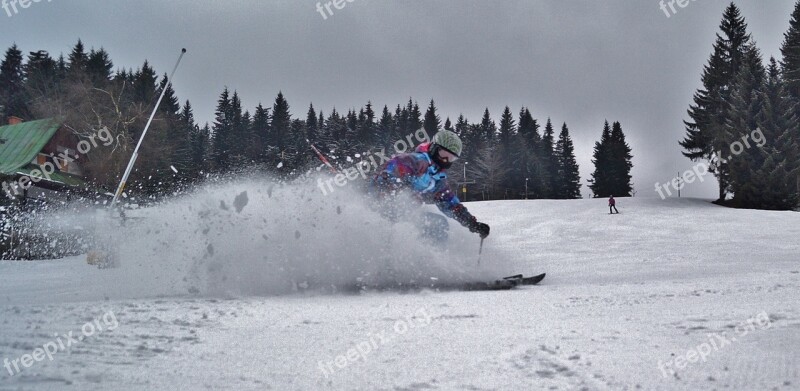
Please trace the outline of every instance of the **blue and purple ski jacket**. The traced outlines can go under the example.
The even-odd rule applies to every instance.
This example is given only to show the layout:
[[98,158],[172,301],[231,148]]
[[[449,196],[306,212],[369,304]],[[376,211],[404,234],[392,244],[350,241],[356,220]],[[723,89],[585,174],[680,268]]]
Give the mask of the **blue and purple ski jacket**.
[[385,163],[373,178],[370,185],[371,191],[377,193],[378,197],[384,200],[398,191],[410,189],[422,203],[435,204],[441,212],[457,221],[463,226],[468,227],[476,221],[449,186],[446,172],[433,162],[428,153],[430,143],[424,143],[417,147],[413,153],[398,154]]

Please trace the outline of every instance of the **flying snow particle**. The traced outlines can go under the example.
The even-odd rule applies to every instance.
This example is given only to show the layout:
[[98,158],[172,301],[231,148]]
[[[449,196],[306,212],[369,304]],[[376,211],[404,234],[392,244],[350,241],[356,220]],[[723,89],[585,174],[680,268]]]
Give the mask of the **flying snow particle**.
[[243,192],[236,196],[233,203],[237,213],[240,213],[243,209],[248,203],[248,200],[247,191],[243,191]]

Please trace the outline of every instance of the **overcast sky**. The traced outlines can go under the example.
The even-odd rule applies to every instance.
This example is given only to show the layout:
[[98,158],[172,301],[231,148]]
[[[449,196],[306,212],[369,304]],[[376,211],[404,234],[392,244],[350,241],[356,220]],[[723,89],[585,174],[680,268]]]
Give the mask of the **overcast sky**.
[[[310,102],[327,114],[334,106],[341,111],[362,106],[370,99],[378,110],[386,103],[391,108],[413,96],[423,108],[434,98],[443,120],[463,114],[472,122],[478,122],[486,106],[497,123],[506,104],[517,114],[521,106],[527,106],[542,124],[549,117],[559,126],[566,121],[573,136],[584,186],[593,168],[590,161],[593,144],[600,136],[604,119],[621,122],[633,151],[635,196],[654,197],[654,183],[665,182],[696,164],[682,157],[677,142],[684,136],[683,120],[710,52],[727,0],[696,0],[667,17],[657,0],[520,0],[486,1],[460,0],[414,1],[353,0],[340,9],[317,11],[317,0],[200,0],[134,1],[42,0],[8,13],[0,7],[0,48],[4,51],[15,42],[23,52],[45,49],[55,56],[68,53],[80,37],[88,48],[105,47],[117,67],[136,68],[146,59],[162,74],[170,71],[182,47],[189,49],[173,82],[180,100],[191,100],[198,122],[211,121],[218,96],[225,86],[238,91],[246,108],[251,110],[260,102],[270,106],[279,89],[286,95],[294,116],[304,118]],[[780,59],[779,49],[795,0],[736,0],[766,60],[770,55]],[[707,182],[688,185],[684,195],[714,198],[717,184],[709,177]]]

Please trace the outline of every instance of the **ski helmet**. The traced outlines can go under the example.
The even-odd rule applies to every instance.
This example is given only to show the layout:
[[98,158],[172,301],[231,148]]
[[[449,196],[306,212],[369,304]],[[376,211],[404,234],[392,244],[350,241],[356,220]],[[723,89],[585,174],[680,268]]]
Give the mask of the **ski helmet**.
[[457,157],[459,157],[462,151],[462,142],[456,134],[450,131],[444,130],[438,132],[433,138],[431,142],[431,147],[429,151],[432,160],[443,169],[451,168],[452,162],[443,162],[439,156],[439,151],[443,149],[451,153]]
[[437,145],[443,148],[452,153],[458,157],[462,154],[462,142],[458,136],[453,132],[447,130],[443,130],[438,132],[432,139],[432,144]]

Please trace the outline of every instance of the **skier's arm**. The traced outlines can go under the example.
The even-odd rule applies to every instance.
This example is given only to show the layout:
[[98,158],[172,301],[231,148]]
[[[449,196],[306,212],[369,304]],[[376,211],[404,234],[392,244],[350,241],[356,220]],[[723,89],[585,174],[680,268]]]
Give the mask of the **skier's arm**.
[[452,218],[458,222],[463,226],[468,228],[472,232],[479,233],[483,238],[489,235],[489,225],[477,221],[477,220],[460,201],[456,194],[452,192],[445,180],[440,183],[440,189],[436,192],[434,197],[436,206],[447,216]]

